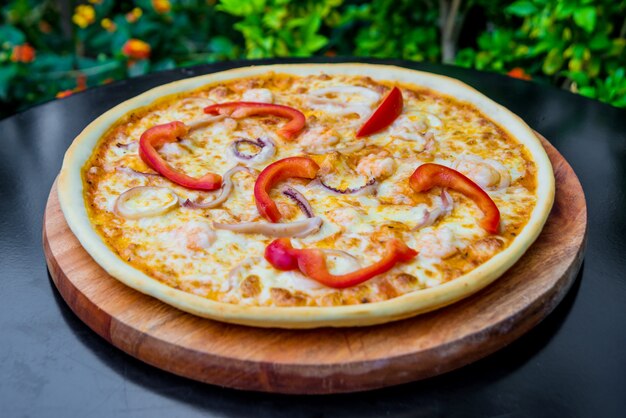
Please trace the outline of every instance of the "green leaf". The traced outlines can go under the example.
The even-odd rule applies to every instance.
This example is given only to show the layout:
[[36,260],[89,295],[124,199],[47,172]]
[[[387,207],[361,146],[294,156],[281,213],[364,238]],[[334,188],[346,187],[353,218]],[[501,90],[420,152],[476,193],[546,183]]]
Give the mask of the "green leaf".
[[573,17],[576,24],[587,32],[592,33],[596,25],[596,20],[597,16],[595,7],[590,6],[580,8],[574,11]]
[[226,57],[230,57],[233,55],[235,46],[231,40],[223,36],[216,36],[209,41],[209,46],[210,50],[216,53],[225,55]]
[[4,65],[0,67],[0,96],[3,100],[7,100],[8,98],[9,87],[12,83],[13,78],[17,75],[17,65]]
[[582,95],[586,97],[592,98],[596,98],[597,97],[596,88],[591,86],[584,86],[586,87],[581,87],[578,92]]
[[225,12],[235,16],[243,17],[254,14],[258,14],[262,13],[266,5],[266,0],[220,0],[220,3],[217,7],[217,9]]
[[611,42],[605,33],[599,33],[595,35],[594,36],[589,43],[589,47],[590,49],[595,51],[599,51],[610,48],[611,46]]
[[285,8],[275,8],[269,10],[263,17],[263,23],[268,27],[276,30],[280,29],[283,25],[283,21],[288,15],[288,10]]
[[322,48],[328,43],[328,39],[327,38],[323,36],[318,34],[314,34],[307,39],[306,44],[307,51],[312,53],[317,51]]
[[523,1],[517,1],[505,8],[505,12],[516,16],[525,17],[537,13],[538,9],[531,1],[527,1],[521,0]]
[[9,42],[9,46],[19,45],[25,43],[25,37],[23,33],[18,29],[12,26],[8,25],[0,25],[0,47],[2,47],[5,42]]
[[561,68],[563,64],[563,59],[561,51],[558,49],[552,49],[548,54],[545,59],[543,63],[542,68],[543,72],[548,75],[553,75],[557,73]]

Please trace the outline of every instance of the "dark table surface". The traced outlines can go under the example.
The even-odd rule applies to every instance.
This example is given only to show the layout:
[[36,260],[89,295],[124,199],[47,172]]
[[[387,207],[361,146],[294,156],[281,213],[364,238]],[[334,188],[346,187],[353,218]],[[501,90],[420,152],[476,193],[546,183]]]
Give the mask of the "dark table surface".
[[202,384],[176,376],[147,365],[113,347],[83,324],[65,304],[48,276],[41,243],[42,217],[49,190],[60,168],[63,156],[72,139],[91,121],[111,107],[154,86],[184,78],[230,68],[245,63],[226,63],[158,73],[101,87],[30,109],[0,122],[0,412],[4,416],[125,416],[176,416],[359,417],[432,416],[625,416],[626,412],[626,226],[626,112],[544,85],[459,68],[397,61],[376,61],[444,74],[461,79],[520,115],[530,126],[548,138],[572,165],[585,190],[589,214],[588,248],[581,273],[562,303],[537,327],[506,348],[478,362],[436,378],[366,393],[328,396],[285,396],[242,392]]

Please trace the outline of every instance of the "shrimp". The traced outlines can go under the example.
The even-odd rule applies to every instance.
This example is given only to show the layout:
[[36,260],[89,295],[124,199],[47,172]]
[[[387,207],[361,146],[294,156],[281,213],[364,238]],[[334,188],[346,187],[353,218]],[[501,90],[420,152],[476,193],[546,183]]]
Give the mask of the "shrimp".
[[225,98],[232,92],[229,88],[225,86],[219,85],[209,91],[209,96],[213,99],[219,102],[220,101],[224,101]]
[[507,168],[497,161],[489,159],[484,159],[475,155],[464,155],[458,158],[453,165],[453,168],[470,178],[483,189],[494,190],[499,190],[508,187],[511,182],[511,177]]
[[241,97],[243,101],[255,102],[266,103],[273,103],[273,95],[271,91],[265,88],[256,88],[245,91]]
[[454,243],[455,235],[453,231],[448,226],[444,226],[438,229],[432,229],[428,230],[424,229],[426,232],[420,235],[414,248],[422,256],[430,258],[439,258],[444,259],[450,257],[459,250]]
[[209,225],[209,224],[197,221],[192,221],[174,231],[177,243],[192,251],[203,251],[208,249],[216,241],[217,237],[215,232]]
[[414,111],[402,115],[396,119],[389,129],[388,134],[392,139],[407,141],[412,143],[412,151],[419,152],[432,149],[434,144],[434,133],[442,124],[441,120],[430,113],[418,111]]
[[338,134],[334,129],[321,126],[314,126],[309,128],[302,134],[301,134],[298,140],[299,144],[307,151],[319,152],[330,148],[338,143],[340,138]]
[[403,204],[408,205],[412,205],[416,203],[414,200],[415,193],[409,186],[407,179],[410,176],[414,169],[412,165],[401,162],[396,171],[390,178],[380,182],[378,187],[376,196],[379,201],[386,204],[391,204],[398,205]]
[[373,153],[361,158],[357,166],[357,172],[368,178],[382,179],[391,176],[394,172],[396,168],[396,163],[394,159],[390,157],[386,151],[382,151],[377,153]]
[[340,208],[328,212],[326,215],[329,220],[337,225],[344,230],[350,230],[360,222],[363,218],[363,214],[354,208],[348,207]]

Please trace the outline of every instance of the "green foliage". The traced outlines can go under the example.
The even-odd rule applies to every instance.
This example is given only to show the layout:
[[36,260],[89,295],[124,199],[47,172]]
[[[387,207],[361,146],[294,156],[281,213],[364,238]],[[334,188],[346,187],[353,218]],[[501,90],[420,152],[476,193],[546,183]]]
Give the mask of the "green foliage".
[[246,58],[286,57],[291,56],[304,57],[309,56],[323,48],[328,44],[328,38],[320,33],[323,23],[327,25],[331,22],[327,19],[341,4],[343,0],[306,0],[294,2],[287,0],[221,0],[217,8],[223,12],[242,18],[234,26],[245,38]]
[[562,0],[558,1],[536,0],[518,0],[507,6],[504,14],[493,30],[485,32],[479,36],[476,47],[462,50],[457,56],[457,63],[464,66],[501,71],[521,66],[531,77],[560,85],[591,98],[596,98],[616,106],[624,106],[626,91],[626,79],[623,74],[626,63],[626,2],[610,0]]
[[[438,9],[429,6],[429,2],[421,0],[375,0],[364,4],[351,4],[347,6],[339,24],[344,27],[356,26],[350,37],[344,37],[343,41],[348,41],[349,49],[343,48],[342,52],[348,53],[359,56],[367,56],[383,58],[400,58],[416,60],[438,61],[441,53],[438,36]],[[350,42],[354,38],[354,43]]]
[[[490,70],[558,85],[585,96],[626,108],[626,1],[604,0],[464,0],[456,13],[451,12],[453,0],[99,0],[8,0],[0,8],[0,117],[41,101],[68,95],[84,88],[155,71],[231,59],[320,55],[349,55],[406,59],[436,62],[452,57],[458,65],[485,70]],[[483,17],[481,22],[466,20],[471,13]],[[469,46],[457,52],[459,32],[462,45]],[[463,33],[479,33],[469,38]]]

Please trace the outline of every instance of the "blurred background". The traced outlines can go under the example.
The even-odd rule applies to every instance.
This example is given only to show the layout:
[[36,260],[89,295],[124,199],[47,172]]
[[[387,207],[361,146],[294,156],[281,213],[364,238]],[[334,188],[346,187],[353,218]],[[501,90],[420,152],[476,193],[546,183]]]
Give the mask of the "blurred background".
[[443,63],[502,73],[514,77],[552,85],[620,107],[626,107],[626,0],[369,0],[135,0],[0,0],[0,119],[40,102],[63,98],[87,88],[155,71],[241,58],[329,56],[356,56],[404,59]]

